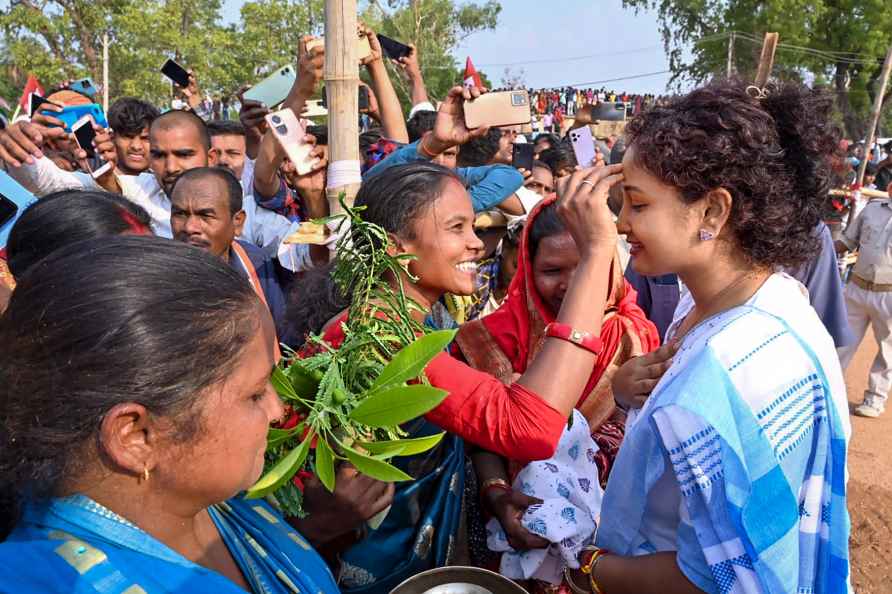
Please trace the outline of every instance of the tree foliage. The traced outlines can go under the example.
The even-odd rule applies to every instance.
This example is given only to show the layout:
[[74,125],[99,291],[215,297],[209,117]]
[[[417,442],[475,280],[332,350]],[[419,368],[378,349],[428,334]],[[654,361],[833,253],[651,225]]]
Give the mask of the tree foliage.
[[886,0],[731,0],[724,2],[701,0],[623,0],[624,6],[639,10],[656,10],[661,23],[661,31],[675,82],[701,82],[717,74],[725,74],[730,31],[740,32],[734,43],[734,65],[738,75],[752,77],[758,62],[762,37],[765,31],[779,32],[781,44],[776,57],[774,75],[783,78],[825,84],[836,93],[840,117],[849,135],[860,138],[864,133],[883,59],[892,39],[892,4]]
[[[222,18],[223,0],[12,0],[0,13],[0,96],[15,101],[29,73],[34,73],[47,88],[66,80],[90,76],[96,83],[102,82],[102,37],[107,32],[110,38],[110,99],[132,94],[161,104],[170,102],[172,88],[158,70],[168,57],[195,71],[203,90],[214,95],[233,95],[242,84],[254,82],[279,66],[292,62],[302,34],[321,34],[324,28],[324,0],[250,0],[241,5],[239,22],[227,25]],[[495,0],[457,5],[451,0],[367,0],[360,3],[364,18],[381,32],[419,48],[422,67],[431,96],[441,97],[461,76],[451,52],[470,33],[495,27],[501,6]],[[394,76],[400,94],[407,99],[407,89],[399,75]]]

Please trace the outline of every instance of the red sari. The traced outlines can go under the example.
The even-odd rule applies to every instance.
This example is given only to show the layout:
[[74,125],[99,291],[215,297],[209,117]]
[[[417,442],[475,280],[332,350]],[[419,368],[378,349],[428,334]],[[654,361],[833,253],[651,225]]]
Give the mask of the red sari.
[[[460,328],[456,341],[466,361],[474,368],[490,373],[510,386],[516,374],[524,373],[543,345],[545,327],[555,319],[535,289],[531,259],[529,255],[529,233],[533,222],[545,205],[552,203],[552,199],[543,201],[528,217],[518,252],[518,270],[509,288],[505,302],[499,309],[482,319],[467,323]],[[656,349],[659,345],[659,333],[636,303],[637,294],[624,278],[616,257],[611,270],[609,292],[600,335],[603,347],[576,407],[588,420],[593,437],[600,449],[597,460],[601,482],[605,483],[623,436],[625,416],[615,405],[611,385],[612,376],[621,364],[632,358]],[[512,464],[512,476],[523,466]]]

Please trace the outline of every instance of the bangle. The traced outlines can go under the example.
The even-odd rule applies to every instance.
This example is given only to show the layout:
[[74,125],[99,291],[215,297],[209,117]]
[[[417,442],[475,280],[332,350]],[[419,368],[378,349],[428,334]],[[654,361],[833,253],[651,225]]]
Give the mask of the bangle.
[[511,486],[505,479],[499,478],[490,478],[483,482],[480,489],[481,494],[483,495],[487,494],[491,490],[495,489],[507,491],[513,490]]
[[598,336],[588,332],[575,329],[566,324],[555,322],[546,325],[545,336],[562,339],[572,343],[596,355],[600,353],[603,347],[602,341]]
[[433,153],[425,146],[426,136],[419,141],[417,149],[418,153],[429,160],[431,160],[437,157],[439,153]]
[[581,572],[589,576],[589,579],[591,590],[594,594],[605,594],[604,590],[597,581],[594,576],[598,564],[601,558],[609,554],[609,551],[595,547],[592,555],[588,562],[588,563],[581,565]]

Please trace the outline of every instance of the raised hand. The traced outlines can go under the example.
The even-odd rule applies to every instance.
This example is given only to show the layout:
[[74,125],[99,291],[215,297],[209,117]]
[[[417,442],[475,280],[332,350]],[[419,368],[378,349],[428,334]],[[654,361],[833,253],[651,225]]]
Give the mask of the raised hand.
[[67,140],[69,136],[62,127],[47,127],[30,122],[20,122],[12,125],[5,129],[0,131],[0,157],[9,167],[21,167],[24,163],[33,164],[35,159],[44,157],[42,149],[46,141],[55,139],[62,140]]
[[472,129],[468,129],[465,123],[464,110],[464,103],[485,93],[485,89],[473,87],[468,88],[457,86],[451,89],[440,106],[432,134],[425,137],[428,143],[427,150],[433,154],[439,154],[453,146],[463,144],[475,138],[481,137],[487,134],[489,130],[488,126]]
[[576,243],[581,255],[585,256],[606,249],[610,250],[615,249],[618,236],[612,213],[607,204],[610,188],[623,180],[623,166],[619,164],[583,169],[579,169],[569,176],[559,179],[557,185],[558,204],[557,211]]
[[653,352],[628,360],[619,368],[612,379],[612,387],[615,401],[624,409],[635,408],[641,408],[660,379],[672,364],[672,358],[677,351],[677,343],[668,343]]

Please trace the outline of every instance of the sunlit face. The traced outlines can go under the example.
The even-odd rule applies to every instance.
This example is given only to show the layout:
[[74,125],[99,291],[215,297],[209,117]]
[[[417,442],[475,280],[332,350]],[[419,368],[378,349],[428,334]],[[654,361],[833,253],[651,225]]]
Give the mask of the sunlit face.
[[151,167],[159,184],[169,197],[176,179],[184,172],[195,168],[216,165],[216,151],[209,152],[201,141],[199,132],[193,125],[181,125],[168,128],[155,127],[151,131],[151,143],[150,155]]
[[271,422],[282,417],[284,408],[269,380],[271,370],[276,363],[274,352],[275,331],[269,311],[258,302],[256,312],[259,322],[256,332],[247,344],[238,359],[232,362],[231,371],[223,382],[210,387],[198,397],[200,401],[193,414],[201,414],[200,428],[195,439],[182,443],[179,439],[169,447],[163,448],[164,456],[159,462],[159,469],[172,469],[171,472],[153,473],[152,480],[163,480],[162,487],[168,492],[180,494],[180,499],[211,503],[223,501],[252,486],[262,474],[268,431]]
[[138,133],[134,135],[129,135],[121,133],[114,133],[113,140],[117,156],[117,166],[123,173],[131,175],[137,175],[149,168],[149,155],[150,151],[149,138],[149,129],[147,125]]
[[216,256],[225,258],[235,237],[240,234],[244,219],[243,211],[232,215],[226,185],[218,179],[205,178],[196,180],[186,179],[177,186],[171,197],[171,226],[174,239],[205,250]]
[[532,261],[533,283],[544,304],[555,317],[559,311],[568,287],[579,262],[579,252],[575,243],[569,232],[565,231],[560,233],[544,237],[539,242],[536,254]]
[[458,146],[453,146],[448,149],[433,159],[432,161],[437,164],[447,168],[453,169],[457,167],[457,159],[459,150]]
[[531,176],[524,181],[524,187],[535,192],[544,198],[548,196],[554,192],[554,176],[548,168],[544,167],[538,167],[534,166],[532,170]]
[[483,254],[484,244],[476,235],[473,227],[475,216],[468,193],[458,181],[449,179],[444,182],[440,197],[418,217],[413,226],[414,240],[400,239],[403,252],[416,255],[417,259],[409,263],[409,271],[419,279],[417,287],[431,304],[445,293],[460,295],[472,295],[476,287],[477,262]]
[[217,166],[227,168],[235,175],[236,179],[241,180],[245,162],[246,150],[246,140],[243,135],[231,134],[224,135],[211,136],[211,144],[216,153],[217,162]]
[[631,263],[635,271],[646,276],[655,276],[686,271],[700,255],[695,240],[698,234],[698,225],[688,206],[683,202],[677,189],[664,183],[636,162],[636,151],[633,145],[626,152],[623,161],[624,181],[622,206],[617,223],[618,233],[625,235],[630,247]]

